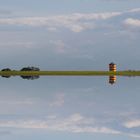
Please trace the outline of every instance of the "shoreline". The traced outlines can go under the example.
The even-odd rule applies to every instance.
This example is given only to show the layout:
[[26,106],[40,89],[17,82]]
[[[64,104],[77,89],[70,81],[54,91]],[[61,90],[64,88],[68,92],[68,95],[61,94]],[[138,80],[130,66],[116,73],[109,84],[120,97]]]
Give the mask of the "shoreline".
[[119,76],[140,76],[140,71],[114,71],[116,72],[112,71],[90,71],[92,70],[86,71],[81,71],[83,70],[79,71],[78,70],[76,71],[18,71],[12,70],[14,71],[0,71],[0,76],[22,76],[20,75],[25,76],[116,76],[114,75]]

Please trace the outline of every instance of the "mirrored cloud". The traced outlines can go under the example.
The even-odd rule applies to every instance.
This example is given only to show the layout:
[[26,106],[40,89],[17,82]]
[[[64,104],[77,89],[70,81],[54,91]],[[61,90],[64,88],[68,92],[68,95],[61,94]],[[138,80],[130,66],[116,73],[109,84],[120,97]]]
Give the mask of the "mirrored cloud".
[[96,123],[97,120],[94,118],[86,117],[78,113],[76,113],[69,116],[62,118],[55,116],[51,117],[47,117],[47,119],[26,119],[8,120],[1,120],[0,123],[0,127],[3,128],[9,128],[14,129],[12,128],[27,129],[43,129],[47,131],[57,132],[55,131],[61,132],[80,133],[96,133],[105,134],[120,135],[124,135],[130,137],[136,138],[140,138],[140,135],[137,133],[130,132],[120,128],[116,129],[117,128],[109,127],[108,125],[104,124],[101,125]]
[[114,134],[120,134],[121,132],[114,130],[110,128],[108,128],[104,126],[93,126],[94,122],[94,119],[90,118],[87,118],[78,113],[76,113],[64,118],[60,118],[56,117],[54,118],[50,118],[47,120],[38,120],[34,119],[30,120],[29,119],[25,120],[10,120],[0,121],[0,127],[5,127],[10,128],[8,127],[15,128],[22,128],[39,129],[44,129],[54,131],[65,131],[77,133],[97,133]]

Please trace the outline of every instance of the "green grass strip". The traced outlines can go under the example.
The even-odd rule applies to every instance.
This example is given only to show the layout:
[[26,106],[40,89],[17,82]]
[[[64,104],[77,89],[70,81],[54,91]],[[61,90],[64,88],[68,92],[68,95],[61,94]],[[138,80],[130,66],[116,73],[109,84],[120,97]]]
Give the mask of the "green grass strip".
[[120,76],[140,76],[140,71],[119,71],[115,72],[109,71],[0,71],[0,75],[3,76],[3,75],[6,76],[22,76],[20,75],[25,76],[38,76],[36,75],[41,76],[111,76],[115,75]]

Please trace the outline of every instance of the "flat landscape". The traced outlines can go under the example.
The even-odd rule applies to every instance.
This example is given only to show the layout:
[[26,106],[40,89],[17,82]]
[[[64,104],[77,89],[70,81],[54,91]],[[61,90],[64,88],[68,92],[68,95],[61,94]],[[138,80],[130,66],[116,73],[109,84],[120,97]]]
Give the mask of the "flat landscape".
[[122,76],[140,76],[140,71],[115,71],[117,72],[109,71],[0,71],[0,75],[3,76],[3,75],[10,76],[36,76],[36,75],[41,76],[111,76],[115,75]]
[[0,140],[78,140],[140,140],[140,0],[0,0]]

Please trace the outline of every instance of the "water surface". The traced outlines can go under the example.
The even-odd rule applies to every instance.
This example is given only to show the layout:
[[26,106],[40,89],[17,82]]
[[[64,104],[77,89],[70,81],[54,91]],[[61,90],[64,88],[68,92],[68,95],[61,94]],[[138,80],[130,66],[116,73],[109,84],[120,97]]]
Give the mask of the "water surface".
[[139,100],[140,96],[140,89],[139,85],[140,79],[139,77],[117,77],[117,82],[111,86],[108,82],[108,77],[75,77],[77,76],[68,77],[64,76],[60,77],[55,76],[55,77],[48,76],[46,77],[42,77],[36,80],[24,80],[19,77],[13,77],[8,79],[0,78],[1,91],[0,94],[0,134],[1,139],[5,140],[9,140],[12,138],[16,140],[20,139],[23,140],[30,138],[37,140],[40,139],[66,139],[68,140],[73,139],[90,140],[94,139],[98,140],[106,138],[111,140],[113,139],[118,140],[140,139],[140,128],[139,130],[140,122],[140,112],[139,110],[140,104]]

